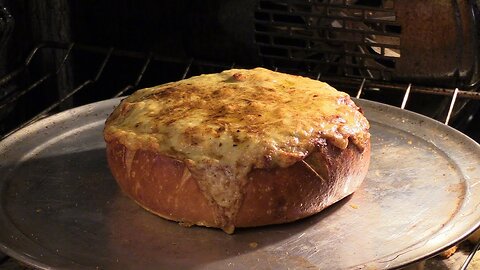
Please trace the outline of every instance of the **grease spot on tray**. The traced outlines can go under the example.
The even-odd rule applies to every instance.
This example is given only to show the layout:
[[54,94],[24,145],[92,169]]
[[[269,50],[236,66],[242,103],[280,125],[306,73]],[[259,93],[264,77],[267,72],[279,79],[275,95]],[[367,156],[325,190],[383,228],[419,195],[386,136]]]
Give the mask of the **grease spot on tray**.
[[457,184],[451,184],[445,189],[449,192],[458,193],[463,193],[465,187],[464,187],[463,183],[459,183]]

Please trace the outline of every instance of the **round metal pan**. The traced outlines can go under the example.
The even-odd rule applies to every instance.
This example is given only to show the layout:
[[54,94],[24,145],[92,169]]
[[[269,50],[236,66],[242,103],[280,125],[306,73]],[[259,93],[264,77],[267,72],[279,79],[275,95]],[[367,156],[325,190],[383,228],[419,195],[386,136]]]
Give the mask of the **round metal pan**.
[[107,167],[102,130],[105,119],[120,99],[112,99],[73,109],[42,120],[12,135],[0,143],[0,250],[21,261],[40,268],[67,269],[95,268],[106,269],[295,269],[375,269],[396,268],[433,255],[463,239],[480,224],[480,148],[478,144],[452,128],[422,116],[390,106],[362,100],[356,101],[364,110],[371,124],[372,144],[372,159],[368,176],[358,191],[317,215],[289,224],[237,230],[234,235],[228,235],[220,230],[196,227],[186,228],[146,212],[121,193]]

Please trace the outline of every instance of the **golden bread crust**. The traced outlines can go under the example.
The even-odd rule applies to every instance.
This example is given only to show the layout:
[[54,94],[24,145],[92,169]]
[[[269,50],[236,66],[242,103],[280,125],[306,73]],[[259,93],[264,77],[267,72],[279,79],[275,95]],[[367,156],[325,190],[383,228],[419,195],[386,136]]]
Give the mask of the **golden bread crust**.
[[[354,192],[362,182],[367,172],[370,158],[370,144],[362,151],[352,144],[343,150],[330,145],[322,145],[306,159],[286,168],[264,169],[256,169],[251,171],[248,176],[249,181],[244,190],[244,198],[239,211],[232,225],[236,227],[250,227],[291,222],[317,213]],[[136,150],[129,169],[125,161],[130,150],[117,141],[112,141],[107,144],[107,153],[108,163],[114,176],[124,193],[133,199],[140,205],[150,211],[164,218],[188,224],[212,227],[219,227],[223,226],[216,219],[214,206],[209,202],[200,189],[195,178],[191,174],[183,162],[148,150]]]

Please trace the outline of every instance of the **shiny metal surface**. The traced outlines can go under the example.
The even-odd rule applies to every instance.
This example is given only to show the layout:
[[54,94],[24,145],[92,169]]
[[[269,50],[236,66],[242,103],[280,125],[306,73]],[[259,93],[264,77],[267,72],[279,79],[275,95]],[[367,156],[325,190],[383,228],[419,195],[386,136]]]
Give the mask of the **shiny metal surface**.
[[356,193],[315,216],[290,224],[250,229],[238,229],[234,235],[228,235],[219,230],[194,227],[184,228],[173,222],[166,221],[143,210],[120,192],[107,167],[102,132],[104,120],[120,99],[113,99],[85,106],[47,118],[25,128],[0,142],[0,250],[22,261],[40,268],[59,268],[78,269],[95,267],[111,269],[187,269],[285,269],[289,268],[326,269],[381,269],[398,267],[432,255],[462,239],[480,224],[480,146],[460,133],[440,123],[400,109],[368,101],[358,100],[372,126],[372,158],[369,173],[364,183]]

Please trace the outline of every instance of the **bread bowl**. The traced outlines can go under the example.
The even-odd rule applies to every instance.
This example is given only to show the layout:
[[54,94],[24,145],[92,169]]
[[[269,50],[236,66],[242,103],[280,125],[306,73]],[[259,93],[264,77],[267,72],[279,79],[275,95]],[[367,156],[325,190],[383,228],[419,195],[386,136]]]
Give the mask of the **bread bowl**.
[[104,130],[108,163],[114,177],[123,191],[145,209],[164,218],[185,224],[220,228],[231,234],[235,227],[249,227],[290,222],[315,214],[352,193],[360,186],[367,172],[370,158],[370,144],[369,123],[347,94],[336,90],[325,83],[307,78],[276,72],[261,68],[250,69],[234,69],[215,74],[202,75],[138,91],[123,100],[107,119]]

